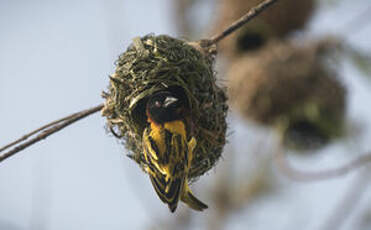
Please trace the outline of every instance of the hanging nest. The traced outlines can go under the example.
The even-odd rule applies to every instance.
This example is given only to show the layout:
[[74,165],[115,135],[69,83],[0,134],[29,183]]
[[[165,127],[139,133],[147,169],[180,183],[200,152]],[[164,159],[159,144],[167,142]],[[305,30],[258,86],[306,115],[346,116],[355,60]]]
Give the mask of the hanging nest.
[[212,66],[214,58],[211,51],[206,55],[199,48],[198,43],[189,43],[164,35],[148,35],[141,38],[136,38],[126,51],[120,55],[116,63],[116,72],[110,76],[110,83],[108,93],[103,93],[106,100],[102,114],[107,117],[107,126],[115,136],[121,139],[130,152],[129,156],[143,168],[145,164],[142,146],[142,135],[145,128],[148,124],[145,112],[145,107],[149,96],[158,91],[165,90],[173,92],[186,98],[187,106],[191,113],[192,120],[194,124],[193,136],[198,140],[188,179],[195,179],[211,169],[215,164],[221,155],[225,142],[227,105],[226,100],[225,90],[217,85]]
[[[304,27],[309,20],[315,8],[315,0],[280,0],[271,7],[267,9],[258,16],[252,20],[245,26],[228,37],[219,45],[218,49],[222,54],[228,58],[233,58],[242,54],[247,51],[256,50],[264,45],[269,38],[282,38],[295,31]],[[262,0],[221,0],[220,5],[220,12],[218,17],[215,22],[213,34],[220,32],[237,19],[245,14],[251,8],[262,2]]]
[[336,74],[328,65],[324,64],[324,49],[323,44],[308,45],[307,47],[301,47],[288,43],[272,41],[263,49],[245,56],[231,65],[228,74],[230,99],[233,106],[245,117],[261,124],[279,126],[285,137],[286,144],[296,148],[305,148],[318,147],[327,142],[330,138],[339,136],[342,132],[345,109],[345,89],[337,79]]

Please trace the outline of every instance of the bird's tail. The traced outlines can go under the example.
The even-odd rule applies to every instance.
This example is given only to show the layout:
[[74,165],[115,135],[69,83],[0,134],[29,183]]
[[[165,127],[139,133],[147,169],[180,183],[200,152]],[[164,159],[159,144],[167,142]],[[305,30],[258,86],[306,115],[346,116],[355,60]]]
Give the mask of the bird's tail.
[[198,211],[203,211],[203,210],[208,208],[208,206],[195,197],[192,193],[189,187],[187,182],[185,182],[184,187],[184,191],[181,197],[181,200],[185,203],[191,208]]
[[150,175],[150,178],[153,186],[160,199],[165,203],[167,203],[169,208],[172,213],[176,210],[182,187],[183,180],[179,179],[181,178],[177,178],[170,180],[167,184],[164,177],[158,176],[154,176]]

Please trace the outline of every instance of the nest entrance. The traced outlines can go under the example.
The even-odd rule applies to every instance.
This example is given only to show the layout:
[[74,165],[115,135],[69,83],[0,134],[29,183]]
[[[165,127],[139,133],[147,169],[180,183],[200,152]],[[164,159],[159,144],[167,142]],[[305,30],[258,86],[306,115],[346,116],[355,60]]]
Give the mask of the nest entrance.
[[297,120],[299,121],[291,122],[285,133],[284,141],[287,146],[292,146],[296,148],[311,149],[315,149],[321,147],[329,141],[329,137],[325,135],[321,129],[315,124],[307,120]]
[[[146,106],[150,95],[147,96],[139,100],[133,108],[131,114],[133,121],[137,126],[141,127],[140,130],[144,131],[147,121],[146,110]],[[165,87],[156,91],[153,92],[155,93],[161,91],[168,91],[170,92],[185,103],[185,107],[189,110],[190,109],[190,105],[189,100],[184,90],[181,86],[177,86],[175,85],[173,86]]]
[[236,49],[238,52],[243,53],[247,51],[251,51],[256,50],[263,46],[265,44],[266,40],[262,34],[249,32],[248,33],[247,31],[239,36],[238,37],[236,43],[237,48]]
[[165,35],[155,36],[151,34],[140,38],[134,38],[132,43],[125,52],[121,54],[116,62],[116,72],[110,76],[109,92],[104,94],[106,99],[105,106],[102,111],[103,116],[107,117],[107,125],[114,135],[122,140],[125,146],[131,152],[127,155],[143,168],[147,165],[143,155],[142,138],[143,131],[148,124],[146,114],[146,105],[150,96],[159,91],[170,91],[183,100],[189,110],[193,125],[192,136],[196,137],[197,143],[188,178],[192,180],[196,179],[212,168],[220,157],[225,144],[227,106],[227,98],[225,94],[225,89],[220,87],[216,82],[213,67],[214,57],[212,52],[206,54],[197,49],[197,44],[184,41]]

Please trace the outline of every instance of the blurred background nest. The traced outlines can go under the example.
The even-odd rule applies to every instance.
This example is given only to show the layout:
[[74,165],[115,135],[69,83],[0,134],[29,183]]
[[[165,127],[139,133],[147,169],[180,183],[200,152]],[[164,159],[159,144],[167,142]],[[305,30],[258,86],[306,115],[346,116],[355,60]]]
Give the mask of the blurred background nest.
[[[277,206],[273,207],[276,199],[281,199],[293,202],[283,194],[303,193],[301,189],[282,179],[272,163],[272,156],[277,149],[276,141],[281,142],[281,147],[292,154],[302,164],[325,158],[338,162],[339,156],[329,154],[328,148],[341,148],[345,151],[350,150],[342,144],[360,136],[358,131],[349,132],[354,128],[352,122],[348,120],[349,86],[343,71],[344,59],[352,62],[356,68],[365,73],[365,63],[370,63],[368,55],[353,48],[343,37],[332,34],[322,33],[318,36],[308,35],[308,28],[317,8],[336,7],[330,3],[320,3],[314,0],[295,1],[291,0],[282,0],[253,20],[247,25],[218,44],[218,76],[227,86],[230,106],[232,110],[229,140],[231,144],[227,145],[225,158],[221,166],[217,166],[211,181],[200,180],[209,186],[204,192],[211,198],[211,213],[203,223],[206,229],[245,229],[247,225],[253,229],[270,229],[271,225],[267,223],[263,213],[280,212]],[[216,16],[210,22],[211,34],[219,32],[260,1],[219,0],[215,7]],[[179,1],[175,8],[176,21],[181,35],[194,37],[198,27],[189,15],[194,15],[200,5],[197,1]],[[201,219],[187,211],[187,221],[183,223],[185,215],[179,215],[179,220],[165,221],[164,229],[174,229],[181,224],[186,229],[198,229],[194,223]],[[326,221],[327,215],[320,218],[325,224],[320,227],[313,223],[309,229],[332,229],[331,220],[342,219],[340,212],[334,211]],[[295,229],[298,223],[286,224],[284,229]],[[259,218],[266,223],[266,227],[256,222]],[[288,210],[290,205],[280,204],[283,209]],[[362,60],[355,61],[358,55]],[[317,153],[302,155],[299,153]]]
[[325,143],[332,138],[342,136],[346,106],[346,91],[338,77],[338,73],[325,62],[329,54],[324,53],[323,43],[329,46],[327,40],[311,43],[306,43],[304,47],[289,41],[281,40],[270,40],[265,46],[255,52],[247,53],[234,61],[230,66],[227,73],[231,104],[244,117],[264,125],[276,126],[285,138],[285,143],[292,147],[309,148]]
[[[341,136],[343,132],[346,102],[346,90],[343,86],[334,65],[330,66],[329,59],[334,61],[338,42],[334,39],[319,39],[312,41],[302,41],[306,38],[301,38],[301,42],[290,41],[290,36],[305,28],[313,13],[317,3],[313,0],[296,1],[288,0],[282,0],[274,7],[268,9],[246,26],[229,37],[218,46],[220,55],[224,57],[226,64],[224,68],[231,98],[230,103],[246,118],[262,124],[275,126],[283,137],[283,142],[288,147],[299,149],[309,149],[319,147],[326,143],[333,138]],[[214,23],[214,31],[219,31],[260,1],[226,0],[218,4],[220,13]]]
[[[218,47],[220,52],[226,57],[230,59],[242,55],[246,52],[258,49],[263,46],[266,42],[273,38],[281,39],[285,38],[301,29],[304,29],[315,9],[316,1],[314,0],[303,0],[299,1],[287,0],[280,0],[274,7],[270,7],[259,15],[259,17],[255,18],[242,29],[233,34],[220,43]],[[244,15],[247,10],[248,10],[262,1],[256,0],[251,0],[247,1],[243,0],[220,0],[217,5],[219,11],[213,26],[213,32],[219,32],[228,25],[232,23],[235,19]]]
[[[107,136],[103,129],[106,119],[95,115],[58,135],[3,164],[0,168],[0,229],[35,229],[39,230],[78,229],[252,229],[256,230],[277,229],[319,229],[366,230],[371,228],[370,215],[371,198],[368,167],[335,180],[327,180],[315,183],[297,183],[286,178],[271,160],[278,148],[287,153],[290,163],[299,169],[315,172],[345,164],[355,157],[370,150],[371,128],[371,75],[370,12],[369,0],[300,0],[278,0],[277,4],[272,6],[242,29],[219,43],[216,70],[218,81],[228,88],[230,99],[225,148],[216,165],[192,185],[192,189],[210,208],[201,213],[195,213],[182,204],[173,216],[155,195],[146,175],[123,154],[130,152]],[[99,93],[107,86],[108,73],[112,73],[117,55],[127,50],[134,37],[142,37],[149,33],[164,34],[190,41],[208,37],[238,17],[259,1],[215,0],[144,1],[126,0],[73,2],[69,1],[0,1],[0,22],[3,33],[0,39],[0,106],[3,110],[1,124],[3,132],[0,139],[5,143],[40,124],[101,101]]]

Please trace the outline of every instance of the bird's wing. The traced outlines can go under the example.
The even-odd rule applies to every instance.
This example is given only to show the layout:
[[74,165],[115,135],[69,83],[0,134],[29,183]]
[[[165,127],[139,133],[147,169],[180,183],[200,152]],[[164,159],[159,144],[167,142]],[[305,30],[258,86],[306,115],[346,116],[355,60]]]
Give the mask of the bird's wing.
[[165,153],[158,153],[159,149],[155,141],[151,141],[150,132],[146,131],[144,132],[143,141],[144,153],[148,168],[147,169],[153,186],[160,199],[165,203],[167,203],[171,211],[174,212],[181,195],[185,178],[185,168],[188,162],[187,158],[188,156],[188,147],[181,135],[170,132],[166,130],[164,135],[166,146]]

